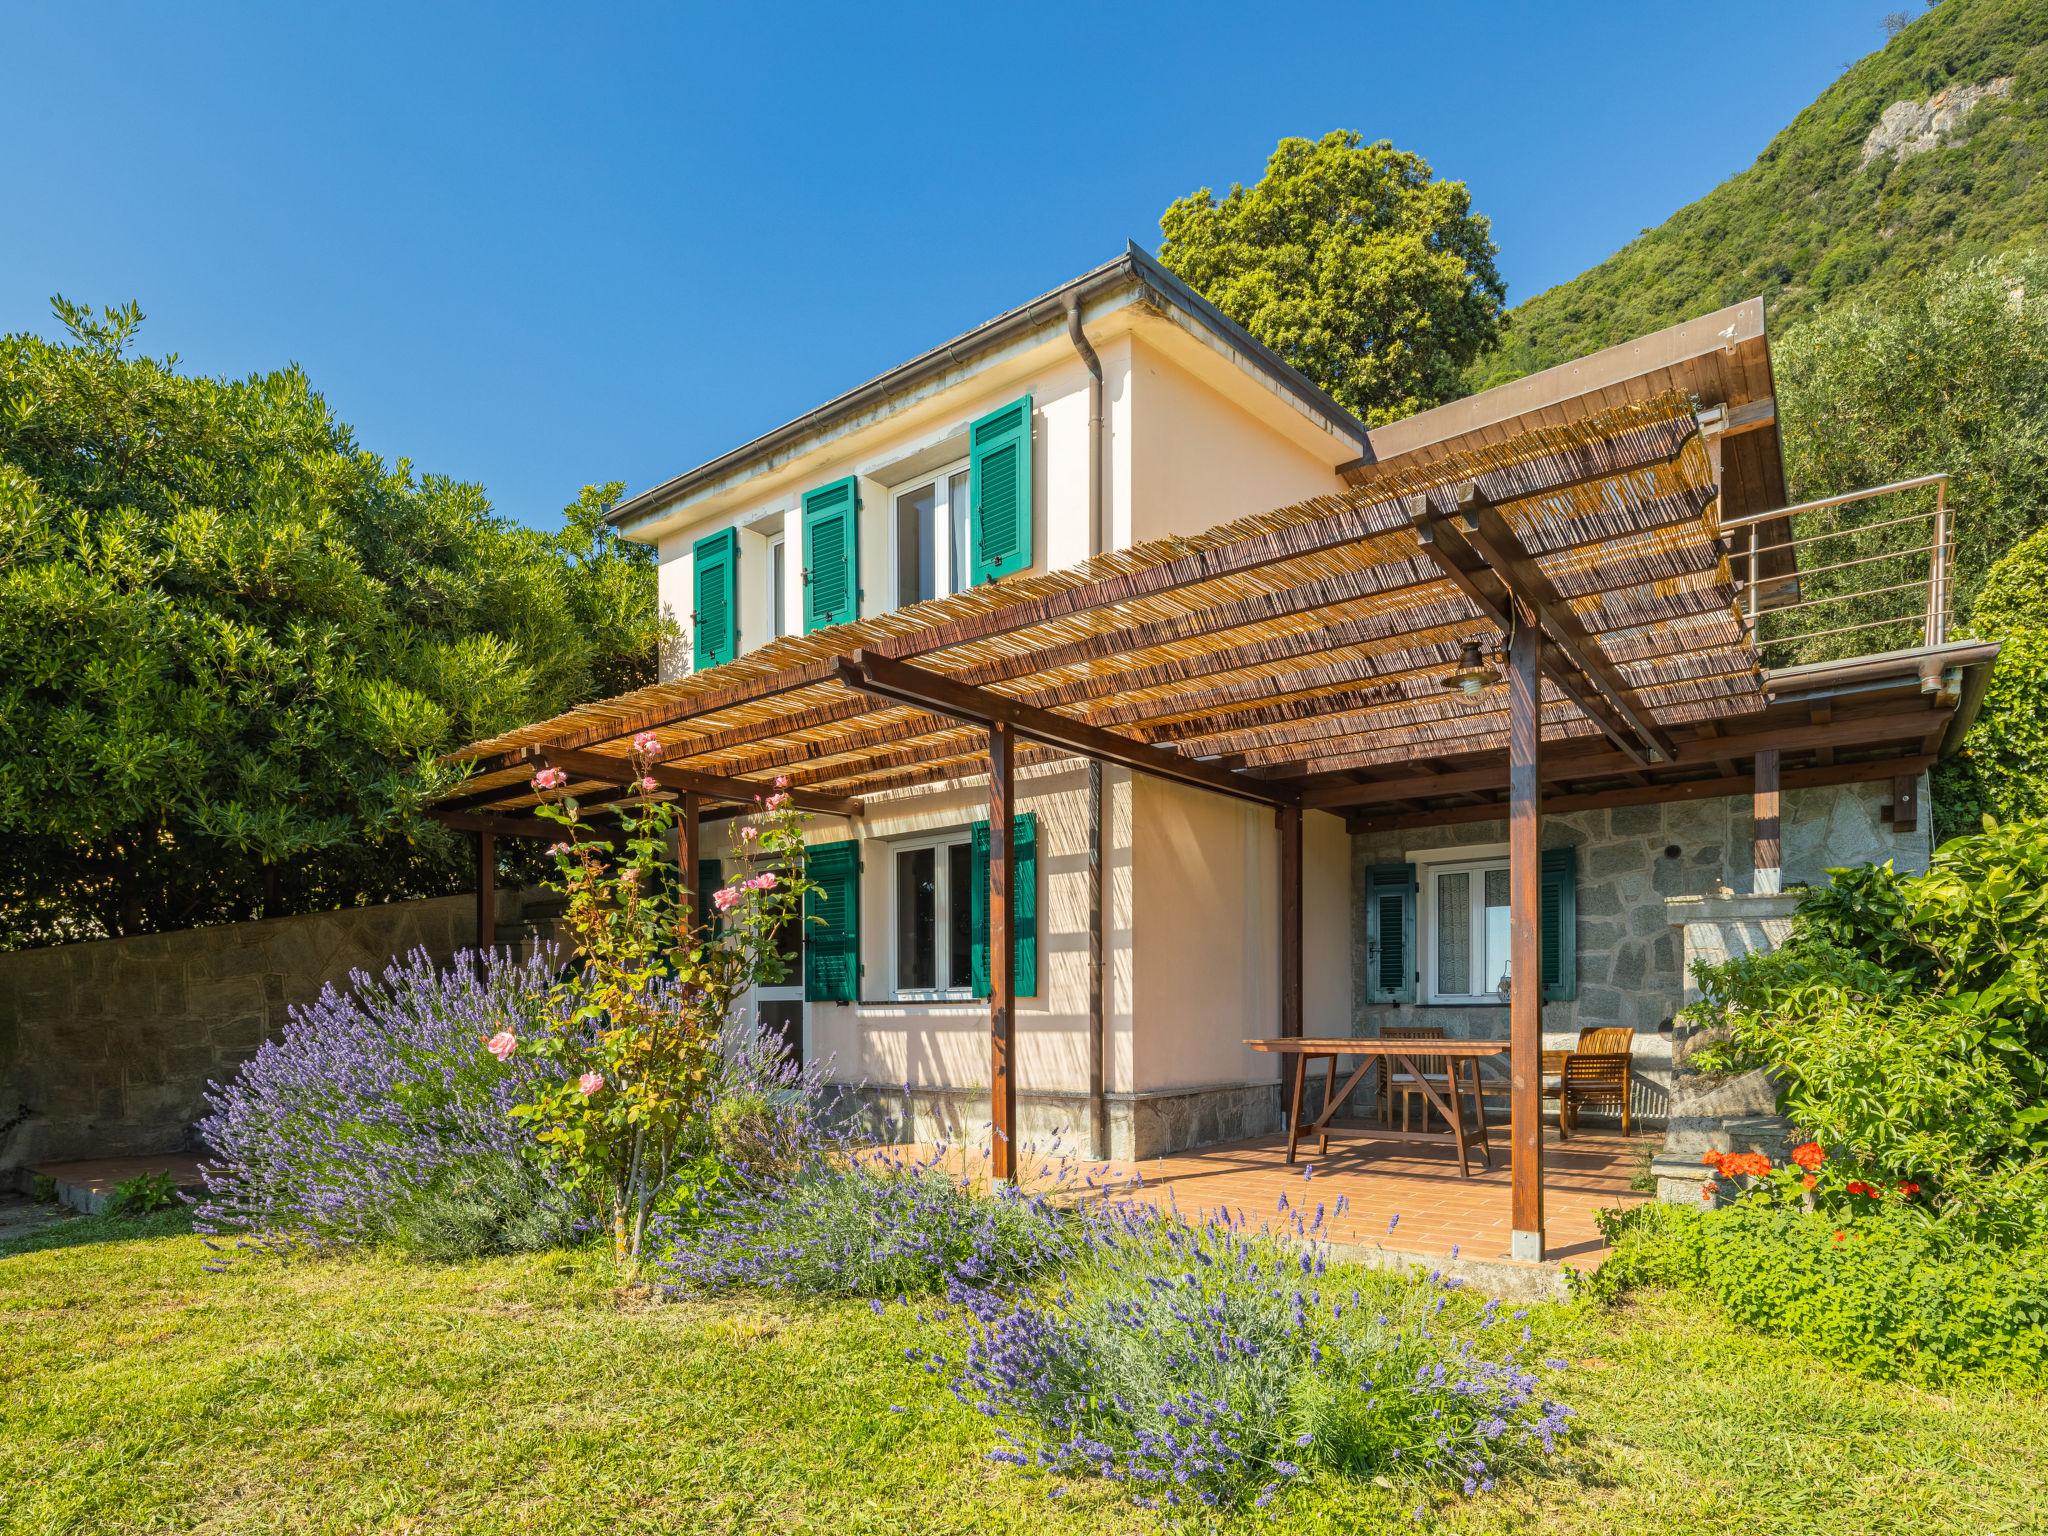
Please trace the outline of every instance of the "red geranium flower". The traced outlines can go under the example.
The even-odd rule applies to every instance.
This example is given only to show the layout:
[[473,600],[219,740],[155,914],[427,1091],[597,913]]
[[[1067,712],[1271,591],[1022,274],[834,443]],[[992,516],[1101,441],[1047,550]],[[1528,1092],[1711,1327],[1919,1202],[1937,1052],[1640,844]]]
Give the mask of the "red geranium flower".
[[1817,1142],[1809,1141],[1794,1148],[1790,1154],[1791,1160],[1810,1173],[1817,1169],[1825,1160],[1825,1153]]
[[1833,1234],[1833,1241],[1838,1243],[1844,1241],[1845,1237],[1844,1231],[1837,1229]]
[[1806,1190],[1810,1191],[1816,1188],[1818,1182],[1816,1177],[1809,1173],[1802,1178],[1801,1183]]
[[1922,1186],[1916,1182],[1904,1182],[1899,1187],[1899,1192],[1902,1196],[1909,1197],[1917,1194]]

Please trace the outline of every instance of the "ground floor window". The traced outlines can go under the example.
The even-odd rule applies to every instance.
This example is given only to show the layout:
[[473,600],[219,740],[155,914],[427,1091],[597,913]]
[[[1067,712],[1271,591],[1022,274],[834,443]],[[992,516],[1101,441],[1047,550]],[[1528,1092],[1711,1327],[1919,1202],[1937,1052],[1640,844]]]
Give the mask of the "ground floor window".
[[892,923],[894,991],[898,997],[971,996],[973,919],[972,906],[973,857],[970,835],[966,829],[939,838],[895,845],[892,855]]
[[1428,1002],[1499,1002],[1509,971],[1510,932],[1507,864],[1504,860],[1430,866],[1425,872],[1421,918],[1422,972]]

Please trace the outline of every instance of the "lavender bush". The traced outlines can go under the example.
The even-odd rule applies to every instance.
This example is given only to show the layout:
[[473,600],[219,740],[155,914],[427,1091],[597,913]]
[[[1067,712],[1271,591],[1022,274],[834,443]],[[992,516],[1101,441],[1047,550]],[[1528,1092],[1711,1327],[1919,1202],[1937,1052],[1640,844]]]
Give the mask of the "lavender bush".
[[330,985],[313,1006],[296,1008],[280,1038],[264,1045],[231,1083],[209,1091],[210,1114],[198,1128],[211,1154],[203,1170],[207,1192],[195,1215],[198,1230],[256,1249],[369,1242],[394,1237],[423,1203],[441,1198],[503,1200],[510,1194],[554,1210],[517,1212],[525,1232],[559,1232],[566,1214],[558,1197],[530,1172],[530,1138],[507,1114],[512,1105],[530,1096],[544,1063],[495,1059],[484,1047],[493,1035],[539,1016],[559,961],[550,950],[518,962],[506,952],[463,953],[444,969],[417,951],[391,965],[379,980],[355,971],[346,995]]
[[792,1182],[755,1187],[722,1201],[694,1231],[664,1223],[658,1236],[667,1252],[661,1262],[670,1290],[764,1289],[795,1295],[877,1298],[930,1295],[948,1287],[1009,1287],[1071,1255],[1070,1220],[1042,1196],[1023,1193],[1011,1186],[983,1195],[940,1168],[940,1152],[918,1161],[891,1152],[819,1158]]
[[1087,1222],[1083,1257],[1050,1294],[1012,1296],[980,1286],[952,1287],[967,1332],[958,1347],[927,1352],[927,1370],[947,1378],[957,1398],[1002,1426],[998,1462],[1123,1481],[1146,1507],[1265,1505],[1285,1484],[1316,1467],[1472,1494],[1551,1453],[1567,1430],[1570,1410],[1544,1394],[1543,1378],[1563,1362],[1528,1363],[1529,1332],[1521,1317],[1456,1295],[1452,1286],[1364,1270],[1334,1282],[1314,1222],[1297,1222],[1289,1243],[1224,1217],[1193,1227],[1146,1207],[1118,1202]]

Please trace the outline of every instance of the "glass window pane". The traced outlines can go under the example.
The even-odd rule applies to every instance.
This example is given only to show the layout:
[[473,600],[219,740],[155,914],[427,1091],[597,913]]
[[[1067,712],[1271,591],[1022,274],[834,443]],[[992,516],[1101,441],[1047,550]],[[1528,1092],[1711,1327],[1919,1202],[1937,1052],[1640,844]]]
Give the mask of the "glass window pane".
[[897,601],[899,605],[924,600],[935,596],[936,525],[935,521],[937,484],[929,483],[896,497],[896,517]]
[[1510,916],[1508,886],[1508,871],[1503,867],[1484,871],[1485,893],[1485,927],[1480,972],[1480,989],[1482,993],[1497,994],[1500,983],[1507,973],[1510,953]]
[[770,623],[771,636],[778,638],[787,633],[785,539],[777,539],[770,546],[769,593]]
[[946,985],[964,990],[971,985],[971,939],[972,929],[971,848],[966,842],[948,847],[948,968]]
[[933,849],[900,850],[896,855],[897,986],[903,990],[932,989],[936,984],[935,922],[936,918],[935,855]]
[[1466,995],[1470,987],[1470,933],[1471,925],[1469,872],[1440,874],[1437,884],[1437,992],[1446,995]]
[[969,585],[970,528],[969,509],[969,472],[961,471],[950,476],[948,494],[950,547],[948,592],[955,593],[966,591]]

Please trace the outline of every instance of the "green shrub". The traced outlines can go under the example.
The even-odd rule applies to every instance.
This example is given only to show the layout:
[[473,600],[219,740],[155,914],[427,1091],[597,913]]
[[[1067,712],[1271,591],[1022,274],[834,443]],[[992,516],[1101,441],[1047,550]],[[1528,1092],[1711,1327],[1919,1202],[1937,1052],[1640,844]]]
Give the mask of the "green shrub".
[[117,1183],[110,1192],[103,1214],[117,1216],[141,1216],[172,1208],[180,1203],[176,1180],[168,1172],[162,1170],[137,1175]]
[[548,1185],[530,1164],[515,1156],[486,1154],[444,1168],[394,1213],[391,1230],[392,1245],[413,1256],[433,1260],[463,1260],[495,1254],[538,1251],[570,1242],[575,1224],[568,1200]]
[[2036,1386],[2048,1385],[2048,1244],[2038,1237],[2016,1248],[1979,1240],[1967,1228],[1936,1221],[1908,1207],[1886,1204],[1852,1219],[1744,1203],[1710,1211],[1652,1203],[1607,1218],[1605,1227],[1615,1251],[1580,1288],[1597,1299],[1611,1301],[1639,1288],[1673,1288],[1711,1295],[1735,1319],[1764,1333],[1792,1338],[1815,1353],[1870,1376],[1938,1383],[1962,1376],[1986,1376]]

